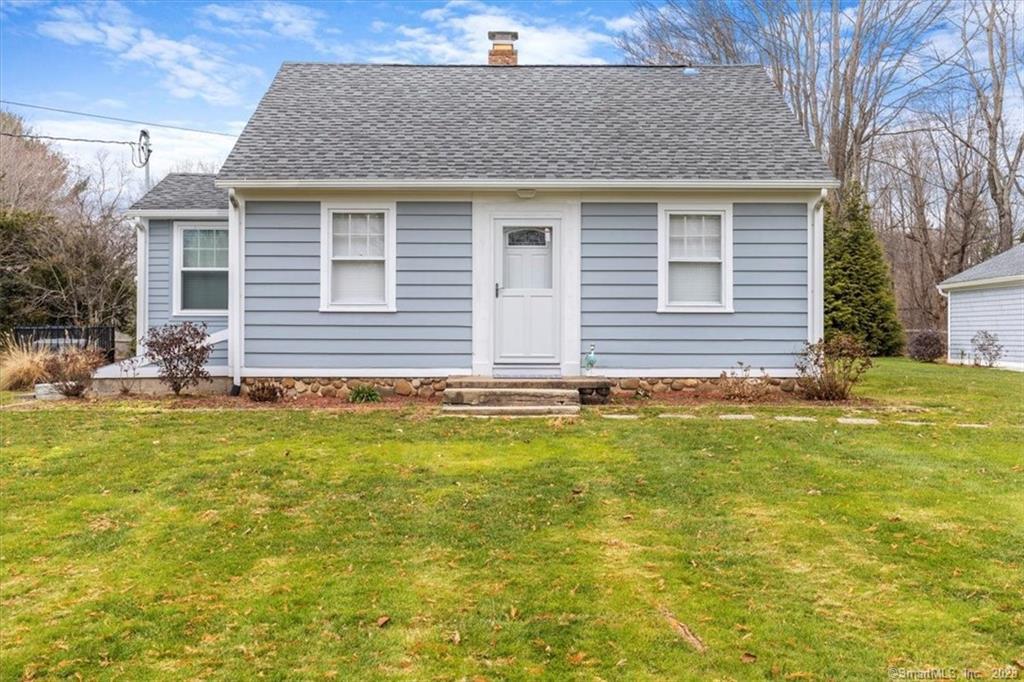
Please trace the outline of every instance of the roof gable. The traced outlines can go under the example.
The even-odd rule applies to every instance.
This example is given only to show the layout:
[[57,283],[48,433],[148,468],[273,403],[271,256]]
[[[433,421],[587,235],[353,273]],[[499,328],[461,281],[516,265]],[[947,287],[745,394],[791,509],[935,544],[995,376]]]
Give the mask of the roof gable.
[[1009,277],[1024,277],[1024,244],[1020,244],[943,281],[939,286],[942,287],[953,284],[960,284],[975,281]]
[[228,190],[214,186],[217,175],[197,173],[170,173],[154,186],[142,197],[132,205],[130,211],[171,210],[175,211],[190,210],[228,210]]
[[833,184],[833,177],[760,66],[709,66],[692,71],[677,67],[603,66],[430,66],[287,63],[282,66],[224,164],[217,180],[319,181],[348,180],[626,180],[771,182],[792,181]]

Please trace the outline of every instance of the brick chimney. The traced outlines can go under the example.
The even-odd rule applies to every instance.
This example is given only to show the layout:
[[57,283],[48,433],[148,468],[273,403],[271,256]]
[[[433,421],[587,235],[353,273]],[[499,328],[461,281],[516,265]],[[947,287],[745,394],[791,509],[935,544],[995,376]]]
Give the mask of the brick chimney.
[[517,65],[517,51],[515,50],[514,43],[518,38],[518,33],[511,31],[490,31],[487,36],[492,42],[492,47],[488,54],[488,64],[494,66],[513,66]]

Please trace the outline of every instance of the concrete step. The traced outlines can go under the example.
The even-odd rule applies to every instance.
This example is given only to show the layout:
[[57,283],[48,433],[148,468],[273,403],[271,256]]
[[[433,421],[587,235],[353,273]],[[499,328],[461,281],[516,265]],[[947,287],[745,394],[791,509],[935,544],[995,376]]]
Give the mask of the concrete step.
[[443,395],[443,402],[447,405],[492,406],[546,406],[579,405],[580,401],[579,391],[575,389],[525,388],[457,388],[447,387]]
[[498,378],[482,376],[452,376],[447,378],[447,387],[452,388],[518,388],[541,389],[609,389],[613,383],[608,378],[600,376],[572,376],[552,378],[537,377],[527,378]]
[[553,416],[575,416],[580,414],[580,404],[563,405],[461,405],[443,404],[441,414],[451,416],[482,417],[530,417]]

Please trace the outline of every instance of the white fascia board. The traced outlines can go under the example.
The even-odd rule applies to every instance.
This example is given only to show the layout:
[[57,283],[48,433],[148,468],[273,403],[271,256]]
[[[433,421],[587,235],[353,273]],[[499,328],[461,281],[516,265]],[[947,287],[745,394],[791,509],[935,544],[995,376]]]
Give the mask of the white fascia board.
[[940,292],[946,292],[951,290],[982,287],[989,286],[1010,285],[1018,283],[1024,283],[1024,274],[1019,275],[1013,275],[944,284],[939,284],[938,288]]
[[838,181],[808,180],[698,180],[686,179],[669,180],[647,179],[610,179],[588,180],[560,179],[346,179],[270,180],[228,179],[215,181],[215,186],[222,188],[244,189],[249,188],[274,189],[516,189],[524,188],[535,189],[662,189],[667,190],[690,189],[817,189],[838,187]]
[[228,208],[223,209],[148,209],[130,210],[123,214],[127,217],[136,217],[140,218],[177,220],[186,219],[228,219]]

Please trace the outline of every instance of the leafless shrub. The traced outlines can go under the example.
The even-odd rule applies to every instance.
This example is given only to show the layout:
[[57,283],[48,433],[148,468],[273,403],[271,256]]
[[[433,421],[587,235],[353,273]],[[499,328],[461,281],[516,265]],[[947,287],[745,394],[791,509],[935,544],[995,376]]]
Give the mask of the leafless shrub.
[[925,330],[917,333],[912,336],[908,344],[907,351],[909,356],[914,359],[923,362],[933,362],[943,356],[946,352],[946,346],[941,333],[934,330]]
[[249,386],[247,393],[249,399],[255,402],[276,402],[283,397],[283,391],[282,387],[272,380],[263,379],[259,379]]
[[92,385],[93,373],[103,362],[103,354],[94,349],[71,346],[47,357],[45,364],[45,369],[48,380],[55,387],[58,392],[67,397],[81,397],[88,389]]
[[859,380],[865,371],[872,366],[872,362],[863,343],[846,334],[838,334],[829,339],[806,345],[797,362],[798,384],[805,396],[813,400],[848,400],[853,387]]
[[983,330],[978,332],[972,337],[971,341],[974,357],[974,364],[989,367],[993,367],[1000,360],[1004,353],[1004,348],[999,342],[998,335]]
[[762,400],[772,393],[771,376],[764,368],[760,368],[760,376],[752,376],[752,366],[738,361],[738,368],[721,372],[718,385],[724,399],[746,402],[756,402]]
[[146,349],[145,356],[157,365],[161,382],[168,386],[175,395],[179,395],[184,388],[198,385],[200,381],[211,377],[204,367],[213,349],[207,344],[207,327],[205,323],[196,324],[189,322],[178,324],[169,324],[151,329],[147,334],[143,343]]

